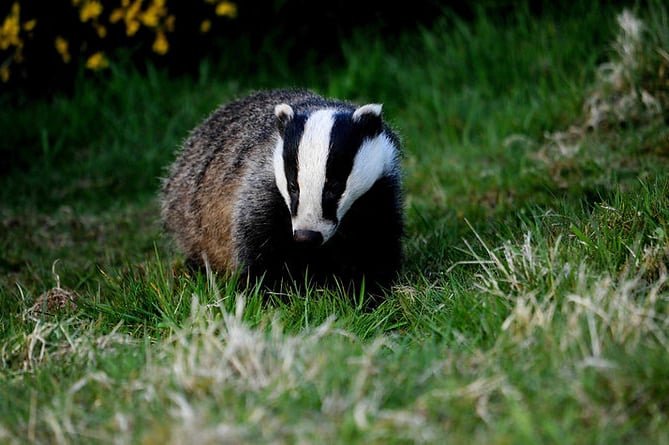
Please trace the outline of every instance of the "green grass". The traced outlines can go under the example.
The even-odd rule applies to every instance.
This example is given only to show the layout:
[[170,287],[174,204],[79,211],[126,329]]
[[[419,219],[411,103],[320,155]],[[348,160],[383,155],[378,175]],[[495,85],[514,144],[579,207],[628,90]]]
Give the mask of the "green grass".
[[[622,34],[615,20],[621,10],[608,6],[583,7],[533,18],[522,10],[502,21],[482,14],[469,23],[447,14],[429,28],[390,37],[361,31],[343,45],[344,61],[291,70],[279,50],[262,55],[257,73],[234,67],[222,72],[214,62],[203,62],[197,79],[173,78],[149,66],[145,73],[119,65],[97,79],[81,78],[73,96],[0,108],[1,153],[11,160],[0,180],[0,443],[445,443],[669,443],[669,176],[669,72],[667,12],[658,2],[636,12],[646,25],[635,69],[625,65],[613,42]],[[358,101],[378,101],[403,138],[407,220],[406,265],[401,280],[380,306],[368,310],[363,297],[317,288],[273,294],[253,285],[239,292],[236,277],[187,274],[181,258],[161,235],[155,196],[161,175],[189,130],[221,102],[254,88],[303,85],[325,94]],[[32,306],[48,291],[76,303],[41,311]],[[661,107],[621,104],[618,99],[648,92]],[[620,67],[617,80],[600,66]],[[586,124],[594,114],[602,118],[593,129]]]

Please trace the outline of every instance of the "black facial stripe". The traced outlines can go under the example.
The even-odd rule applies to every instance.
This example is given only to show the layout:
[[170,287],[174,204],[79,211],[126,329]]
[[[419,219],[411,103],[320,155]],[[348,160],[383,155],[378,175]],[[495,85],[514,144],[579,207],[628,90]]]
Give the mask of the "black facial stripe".
[[298,172],[298,148],[304,129],[306,117],[297,115],[291,120],[286,127],[283,136],[284,144],[283,151],[284,169],[287,182],[287,186],[290,200],[290,211],[294,217],[297,213],[299,198],[299,187],[297,178]]
[[355,157],[365,137],[358,126],[353,123],[350,114],[337,114],[335,116],[330,138],[329,152],[326,167],[326,180],[322,197],[323,218],[337,222],[337,209],[340,198],[345,190],[347,179],[351,172]]

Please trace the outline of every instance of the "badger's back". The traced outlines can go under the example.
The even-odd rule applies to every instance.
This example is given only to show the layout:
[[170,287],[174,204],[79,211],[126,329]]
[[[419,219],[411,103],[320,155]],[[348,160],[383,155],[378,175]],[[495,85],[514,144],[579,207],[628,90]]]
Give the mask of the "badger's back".
[[216,270],[234,270],[238,265],[237,251],[240,247],[235,238],[235,210],[241,188],[249,171],[260,166],[270,156],[275,137],[275,130],[273,109],[276,103],[288,101],[300,101],[314,97],[311,93],[299,90],[278,90],[258,93],[232,102],[217,109],[202,123],[190,133],[162,186],[161,215],[166,230],[171,234],[191,265],[202,266],[206,260]]
[[[255,94],[220,107],[190,134],[162,187],[162,219],[190,263],[201,266],[207,261],[215,271],[233,271],[242,268],[254,277],[264,275],[268,281],[288,277],[298,280],[306,273],[316,277],[336,276],[342,279],[360,281],[363,277],[383,285],[392,281],[400,267],[402,224],[399,170],[396,165],[366,186],[354,185],[365,190],[351,199],[349,189],[339,191],[334,204],[326,204],[326,195],[332,195],[332,190],[317,190],[313,193],[322,201],[319,209],[305,209],[310,198],[308,188],[313,188],[309,164],[296,154],[307,154],[310,137],[303,134],[316,126],[315,139],[324,137],[320,133],[335,133],[334,129],[317,129],[319,125],[334,125],[333,121],[347,115],[349,122],[357,109],[360,115],[355,123],[380,120],[380,107],[365,109],[346,102],[326,99],[304,90],[276,90]],[[332,150],[336,144],[355,145],[383,133],[385,143],[399,148],[397,137],[384,123],[368,138],[351,139],[352,130],[340,131],[346,140],[336,143],[330,140],[320,150]],[[339,164],[347,164],[349,176],[358,152],[347,148],[351,153],[337,156],[327,152],[327,158],[344,160],[324,167],[321,183],[328,183],[334,169],[343,169]],[[323,238],[318,225],[329,224],[325,214],[334,222]],[[313,243],[313,233],[319,234],[324,244]],[[297,170],[300,170],[301,189],[296,192]],[[346,199],[346,209],[336,207]]]

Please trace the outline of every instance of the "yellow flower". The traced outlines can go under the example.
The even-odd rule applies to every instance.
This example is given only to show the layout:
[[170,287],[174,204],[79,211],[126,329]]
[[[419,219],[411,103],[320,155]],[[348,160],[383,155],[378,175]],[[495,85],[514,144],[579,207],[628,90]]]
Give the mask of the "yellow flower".
[[64,63],[69,63],[71,59],[69,52],[69,45],[67,40],[60,36],[57,36],[54,43],[56,50],[60,54],[62,59]]
[[200,26],[200,30],[202,33],[206,33],[210,31],[211,27],[212,24],[210,20],[206,19],[207,20],[203,20]]
[[111,13],[109,19],[111,23],[115,23],[121,20],[124,16],[124,12],[122,8],[115,8]]
[[215,9],[215,13],[219,16],[226,16],[230,18],[236,17],[237,13],[237,8],[235,4],[229,1],[225,0],[218,3]]
[[145,26],[154,28],[158,26],[160,20],[167,12],[163,5],[164,5],[164,2],[154,0],[145,11],[140,14],[140,19]]
[[108,67],[109,63],[108,61],[102,52],[96,52],[89,57],[86,62],[86,68],[93,70],[100,70]]
[[136,20],[136,16],[137,16],[141,8],[142,2],[142,0],[135,0],[132,4],[126,7],[126,11],[125,20]]
[[[142,8],[143,0],[132,0],[121,0],[121,7],[112,10],[109,19],[111,23],[116,23],[123,20],[126,27],[126,35],[130,37],[134,35],[138,32],[142,25],[162,31],[172,32],[174,28],[174,15],[167,15],[168,11],[165,5],[166,0],[151,0],[150,4],[143,10]],[[154,43],[154,48],[159,48],[156,52],[166,50],[166,45],[161,41],[166,39],[157,37],[158,43]]]
[[8,66],[4,66],[0,67],[0,81],[1,79],[3,83],[7,83],[9,81],[10,75],[10,70]]
[[131,20],[133,21],[126,21],[126,35],[130,37],[136,34],[140,27],[140,22],[136,20]]
[[80,10],[80,18],[81,22],[85,22],[89,20],[98,18],[101,14],[103,10],[103,6],[100,2],[95,0],[85,2]]
[[20,7],[19,3],[13,3],[10,14],[6,17],[0,29],[0,49],[4,50],[12,46],[20,46],[22,42],[19,37],[20,27],[19,21]]
[[173,15],[168,15],[165,21],[165,28],[168,32],[172,32],[174,31],[175,21],[175,16]]
[[23,29],[26,31],[31,31],[35,28],[36,24],[37,21],[34,19],[23,23]]
[[100,38],[102,38],[106,37],[107,33],[107,31],[106,27],[102,25],[96,24],[95,26],[96,32]]
[[161,55],[167,54],[169,48],[169,44],[167,40],[166,35],[161,31],[156,33],[156,38],[154,42],[152,47],[153,51]]
[[121,20],[125,23],[127,36],[133,36],[139,29],[141,24],[138,17],[141,8],[142,0],[135,0],[131,5],[130,0],[122,0],[121,7],[113,10],[110,15],[109,19],[111,23],[115,23]]
[[140,14],[140,19],[143,24],[148,27],[153,28],[157,27],[160,18],[155,10],[148,10]]

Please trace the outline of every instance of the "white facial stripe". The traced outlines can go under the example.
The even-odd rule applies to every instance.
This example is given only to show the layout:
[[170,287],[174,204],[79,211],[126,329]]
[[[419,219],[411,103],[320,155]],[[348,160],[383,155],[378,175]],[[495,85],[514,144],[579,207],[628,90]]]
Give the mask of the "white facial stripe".
[[[298,205],[296,215],[292,217],[292,231],[303,230],[317,231],[322,234],[324,242],[331,238],[337,227],[335,223],[323,218],[323,193],[332,127],[335,121],[335,109],[316,110],[305,122],[297,153],[297,179],[299,190]],[[382,133],[374,138],[365,140],[354,158],[352,169],[346,183],[345,190],[338,204],[337,217],[340,221],[356,200],[368,191],[378,179],[392,170],[396,162],[397,153],[396,148],[387,136]],[[283,141],[278,140],[273,155],[273,161],[277,186],[288,208],[292,207],[284,168]]]
[[275,181],[278,189],[285,201],[288,208],[290,209],[290,199],[287,186],[287,181],[285,173],[284,165],[283,152],[283,140],[279,139],[273,153],[273,163],[275,175]]
[[385,134],[382,133],[373,139],[364,141],[355,158],[351,172],[347,180],[346,188],[340,200],[337,212],[338,219],[341,220],[353,203],[370,189],[379,178],[392,169],[397,155],[395,147]]
[[329,149],[330,135],[334,120],[334,110],[325,109],[314,112],[306,121],[303,134],[298,149],[298,184],[300,192],[297,213],[293,220],[293,230],[313,230],[322,232],[324,239],[328,239],[334,231],[334,225],[323,219],[322,202],[322,195],[325,182],[325,173]]

